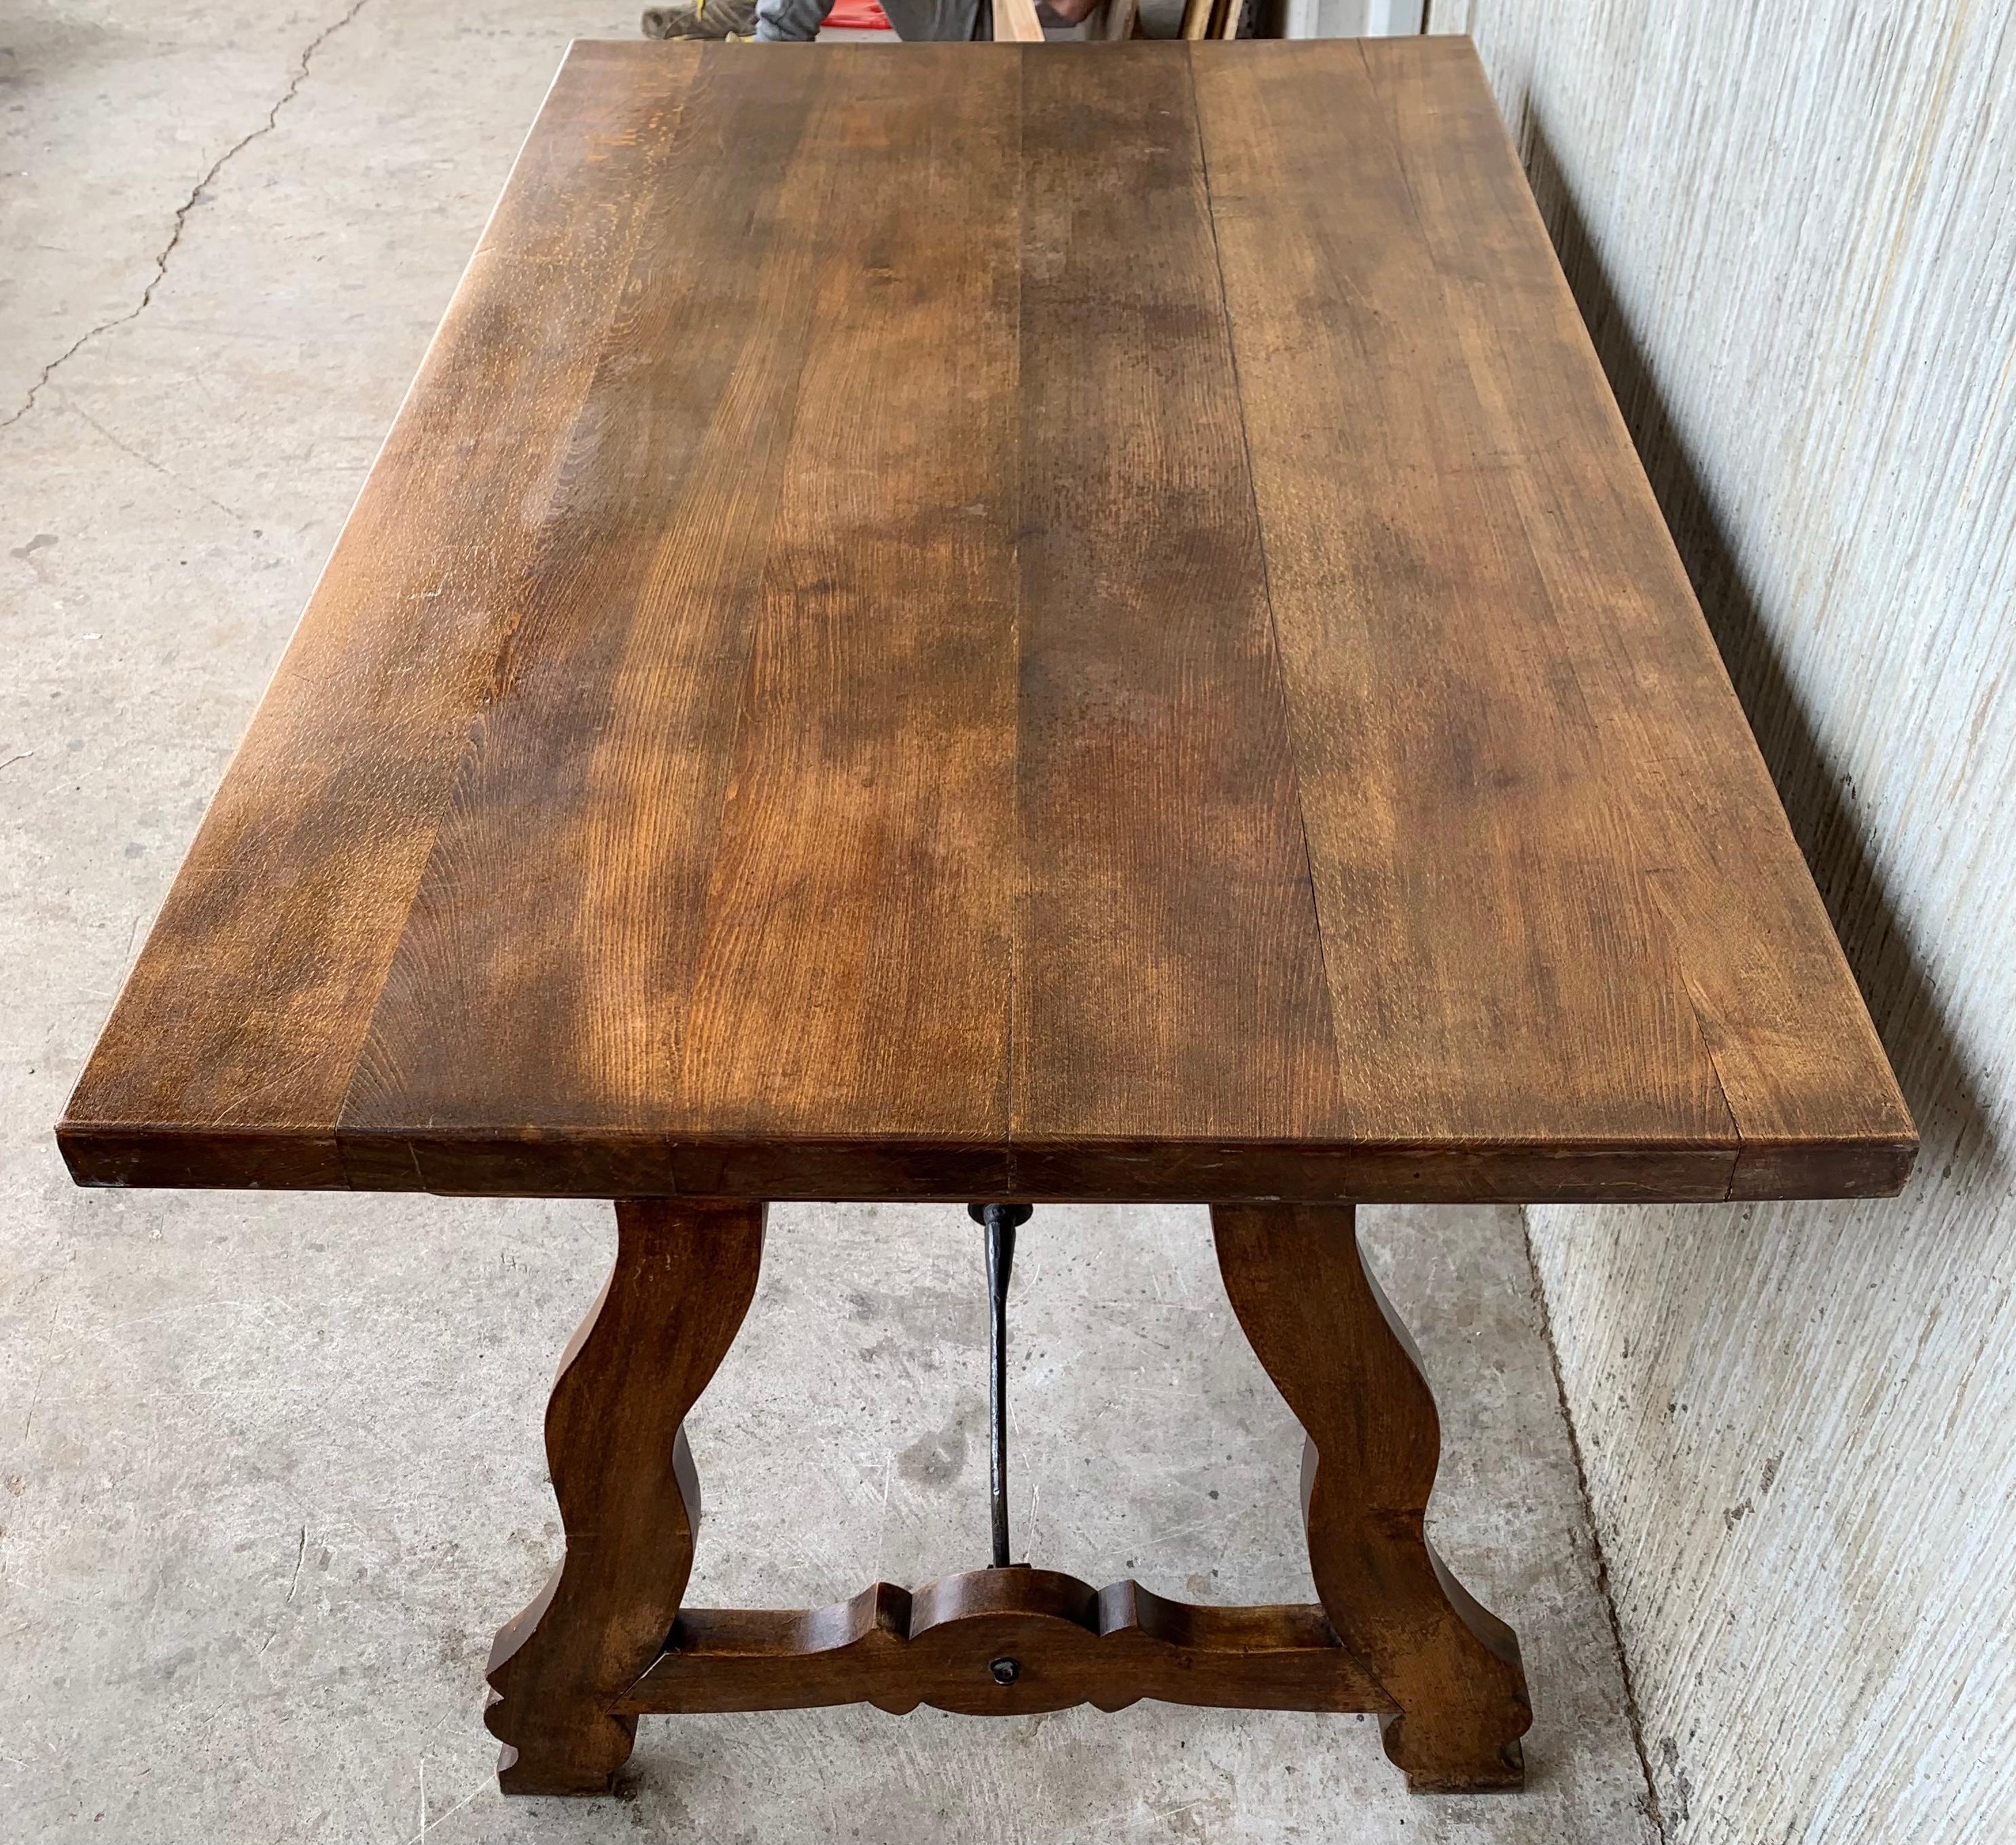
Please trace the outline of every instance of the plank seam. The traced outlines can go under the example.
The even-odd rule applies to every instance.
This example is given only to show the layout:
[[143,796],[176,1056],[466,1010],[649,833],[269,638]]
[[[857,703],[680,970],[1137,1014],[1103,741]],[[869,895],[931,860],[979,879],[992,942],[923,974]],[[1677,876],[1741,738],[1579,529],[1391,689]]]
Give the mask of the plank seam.
[[1024,582],[1022,570],[1026,426],[1024,407],[1023,352],[1025,333],[1024,261],[1027,232],[1025,142],[1029,61],[1018,57],[1016,92],[1017,211],[1013,269],[1015,294],[1015,506],[1012,527],[1010,647],[1013,674],[1014,720],[1010,731],[1016,882],[1008,938],[1006,1048],[1003,1100],[1003,1185],[1009,1196],[1015,1195],[1019,1179],[1017,1151],[1018,1110],[1021,1101],[1018,982],[1024,935],[1031,906],[1021,759],[1023,703],[1021,694]]
[[1322,996],[1341,1090],[1348,1083],[1336,1019],[1336,982],[1316,889],[1296,739],[1297,730],[1288,689],[1288,675],[1273,596],[1265,528],[1258,503],[1248,419],[1217,222],[1210,163],[1197,87],[1195,47],[1186,42],[1184,49],[1193,104],[1192,123],[1219,296],[1228,364],[1229,367],[1260,571],[1260,589],[1268,614],[1268,633],[1273,658],[1284,751],[1302,851],[1302,874],[1323,976]]

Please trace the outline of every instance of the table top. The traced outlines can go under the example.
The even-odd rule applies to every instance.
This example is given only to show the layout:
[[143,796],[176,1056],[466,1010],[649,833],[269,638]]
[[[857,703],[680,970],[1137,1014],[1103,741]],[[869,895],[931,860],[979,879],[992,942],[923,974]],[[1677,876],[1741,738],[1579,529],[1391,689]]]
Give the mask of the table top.
[[829,47],[581,43],[571,51],[421,373],[74,1095],[59,1137],[81,1182],[621,1196],[1672,1200],[1888,1193],[1903,1182],[1916,1137],[1465,41]]

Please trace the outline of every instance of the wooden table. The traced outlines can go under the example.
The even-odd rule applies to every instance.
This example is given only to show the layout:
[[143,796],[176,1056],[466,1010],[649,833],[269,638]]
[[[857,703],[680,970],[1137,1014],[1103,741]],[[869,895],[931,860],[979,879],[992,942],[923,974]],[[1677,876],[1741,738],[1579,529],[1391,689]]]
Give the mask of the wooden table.
[[[1915,1133],[1627,438],[1468,45],[1420,39],[1288,45],[820,48],[583,43],[570,54],[410,396],[74,1097],[59,1137],[81,1184],[592,1196],[618,1200],[615,1271],[563,1364],[545,1426],[567,1556],[547,1590],[499,1637],[490,1717],[513,1791],[599,1792],[630,1752],[637,1714],[847,1702],[1003,1713],[1139,1699],[1380,1713],[1388,1754],[1424,1789],[1516,1782],[1529,1709],[1515,1639],[1438,1565],[1422,1534],[1439,1441],[1433,1401],[1356,1253],[1354,1202],[1775,1198],[1889,1193],[1908,1173]],[[1189,1200],[1210,1203],[1231,1303],[1312,1442],[1304,1495],[1318,1607],[1206,1609],[1029,1568],[981,1569],[814,1612],[682,1611],[699,1504],[680,1425],[733,1339],[755,1288],[767,1199]]]

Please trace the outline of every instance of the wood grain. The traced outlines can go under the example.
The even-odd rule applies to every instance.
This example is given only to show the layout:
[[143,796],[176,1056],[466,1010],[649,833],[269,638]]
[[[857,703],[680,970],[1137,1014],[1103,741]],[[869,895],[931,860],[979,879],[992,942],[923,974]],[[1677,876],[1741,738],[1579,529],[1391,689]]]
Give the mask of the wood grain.
[[[343,1137],[368,1162],[373,1129],[417,1114],[448,1132],[509,1120],[536,1094],[544,1128],[621,1127],[646,1119],[680,1040],[706,899],[798,380],[807,357],[815,300],[812,228],[836,202],[817,153],[829,103],[808,61],[794,56],[761,74],[729,60],[697,74],[661,157],[681,174],[679,211],[652,212],[635,242],[580,405],[559,451],[509,640],[479,707],[342,1112]],[[711,154],[731,119],[747,158],[749,177]],[[533,1006],[493,1004],[507,989],[541,996]]]
[[[695,65],[669,60],[612,83],[617,48],[579,46],[568,57],[337,546],[150,934],[70,1105],[64,1141],[85,1159],[93,1130],[115,1130],[108,1182],[342,1187],[335,1123],[469,732],[492,686],[546,502],[553,495],[635,239],[646,218]],[[133,1144],[159,1150],[123,1180],[119,1129]],[[586,166],[603,182],[585,211],[571,182]]]
[[[500,704],[442,829],[343,1115],[344,1141],[360,1166],[382,1153],[378,1135],[423,1114],[437,1130],[479,1133],[542,1092],[542,1130],[640,1129],[676,1105],[713,1136],[751,1141],[918,1140],[973,1147],[981,1169],[954,1168],[955,1186],[1001,1184],[1008,942],[1000,874],[1013,862],[1013,503],[988,464],[1013,439],[1013,227],[987,209],[999,169],[1016,165],[1012,65],[991,58],[958,65],[958,114],[895,60],[868,60],[856,83],[823,82],[823,56],[793,52],[780,62],[728,59],[697,88],[678,152],[733,138],[736,161],[707,160],[642,245],[576,440],[582,506],[563,523],[519,637],[529,681]],[[596,1189],[704,1191],[691,1173],[643,1170]],[[419,1147],[416,1163],[430,1184],[475,1166]],[[538,991],[536,1007],[485,1006],[482,986]]]
[[657,1084],[717,1133],[775,1141],[812,1134],[970,1148],[996,1189],[1006,1122],[1016,706],[1015,482],[999,466],[1015,445],[1018,255],[1013,214],[999,209],[1001,179],[1021,165],[1017,58],[959,55],[943,60],[950,86],[920,85],[905,58],[866,60],[819,146],[841,193],[821,210],[819,262],[809,281],[819,315],[797,395],[718,845],[715,855],[690,1022],[678,1062]]
[[1008,45],[849,49],[653,44],[575,48],[387,450],[59,1130],[81,1181],[773,1198],[1665,1198],[1894,1189],[1910,1166],[1913,1133],[1644,485],[1469,52],[1393,43],[1107,47],[1096,59]]
[[1099,58],[1032,58],[1024,63],[1024,133],[1046,156],[1024,167],[1022,204],[1019,801],[1024,886],[1016,938],[1015,1184],[1040,1189],[1069,1180],[1055,1167],[1096,1137],[1135,1142],[1149,1154],[1204,1137],[1325,1139],[1341,1124],[1341,1090],[1252,499],[1185,57],[1132,52],[1132,81],[1113,84]]
[[[682,1610],[665,1650],[616,1706],[622,1713],[771,1710],[866,1702],[898,1715],[923,1704],[972,1715],[1030,1714],[1089,1703],[1113,1712],[1144,1699],[1204,1706],[1385,1713],[1391,1705],[1357,1659],[1340,1645],[1318,1606],[1209,1607],[1172,1602],[1126,1580],[1099,1590],[1056,1572],[1016,1566],[945,1577],[912,1592],[880,1582],[843,1604],[808,1610]],[[1002,1659],[1013,1661],[1014,1677],[1003,1683],[992,1668]]]
[[1512,1631],[1474,1600],[1443,1564],[1425,1535],[1424,1515],[1438,1464],[1441,1438],[1435,1404],[1404,1328],[1362,1263],[1350,1207],[1216,1206],[1212,1216],[1221,1271],[1230,1301],[1255,1353],[1307,1432],[1302,1497],[1311,1565],[1319,1598],[1340,1642],[1363,1660],[1396,1714],[1381,1722],[1384,1749],[1416,1791],[1470,1791],[1522,1783],[1521,1738],[1532,1721],[1518,1645]]
[[[1285,59],[1276,46],[1193,59],[1299,765],[1341,1054],[1394,1122],[1470,1120],[1489,1139],[1545,1136],[1571,1115],[1588,1136],[1636,1141],[1653,1122],[1677,1141],[1729,1150],[1730,1190],[1769,1186],[1788,1108],[1816,1127],[1845,1163],[1901,1176],[1915,1141],[1911,1125],[1657,510],[1467,45],[1337,41]],[[1337,171],[1353,174],[1352,210],[1330,208]],[[1337,445],[1320,434],[1341,427],[1364,439]]]
[[602,1793],[632,1750],[635,1717],[613,1709],[616,1698],[657,1656],[689,1580],[701,1509],[699,1485],[682,1425],[728,1351],[754,1296],[760,1269],[765,1213],[761,1205],[647,1201],[617,1205],[618,1254],[608,1282],[563,1355],[547,1412],[545,1433],[553,1489],[567,1537],[564,1557],[540,1595],[498,1633],[487,1673],[494,1695],[485,1721],[502,1742],[499,1786],[513,1793]]

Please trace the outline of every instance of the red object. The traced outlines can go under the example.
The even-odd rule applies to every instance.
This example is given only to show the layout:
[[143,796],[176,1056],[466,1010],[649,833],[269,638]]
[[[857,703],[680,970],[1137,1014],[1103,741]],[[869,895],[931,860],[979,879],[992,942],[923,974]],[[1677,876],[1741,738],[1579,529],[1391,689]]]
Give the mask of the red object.
[[825,22],[829,27],[859,30],[890,30],[889,20],[877,0],[836,0]]

